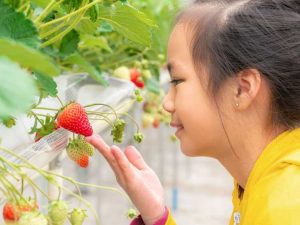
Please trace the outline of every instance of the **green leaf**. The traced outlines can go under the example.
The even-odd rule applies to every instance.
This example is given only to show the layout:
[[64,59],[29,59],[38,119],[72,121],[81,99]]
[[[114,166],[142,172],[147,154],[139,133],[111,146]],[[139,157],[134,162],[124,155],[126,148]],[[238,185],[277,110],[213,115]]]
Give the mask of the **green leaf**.
[[46,76],[38,73],[35,73],[35,76],[38,87],[44,92],[46,92],[46,94],[52,96],[52,97],[56,97],[58,92],[57,89],[57,85],[53,78],[51,77]]
[[0,57],[0,115],[0,119],[6,118],[9,115],[27,111],[31,106],[34,102],[35,96],[38,92],[36,87],[34,81],[30,75],[28,74],[15,63],[3,57]]
[[85,18],[82,18],[80,22],[77,24],[76,29],[78,31],[81,33],[93,35],[97,29],[99,25],[99,22],[93,22],[89,19]]
[[104,37],[100,36],[98,37],[90,35],[82,35],[80,39],[81,39],[81,42],[79,43],[79,47],[83,49],[86,48],[91,49],[95,48],[99,48],[104,49],[110,52],[112,52],[111,48],[110,47],[107,42],[107,39]]
[[12,39],[34,48],[38,48],[40,44],[40,42],[38,38],[38,34],[37,30],[31,20],[26,19],[23,13],[16,12],[14,9],[0,1],[0,38],[4,38],[3,37]]
[[109,8],[105,7],[100,7],[100,16],[99,18],[111,24],[115,30],[129,39],[137,43],[147,46],[151,45],[151,30],[155,25],[146,15],[132,7],[128,5],[125,5],[121,3],[117,3],[114,7]]
[[53,63],[51,58],[34,49],[28,47],[20,43],[15,42],[11,40],[5,39],[0,39],[0,56],[3,55],[9,58],[13,61],[17,62],[24,67],[46,75],[53,76],[58,75],[59,71],[55,64]]
[[88,73],[94,80],[98,82],[104,86],[107,86],[108,84],[108,83],[103,76],[102,73],[98,72],[94,66],[92,65],[78,53],[74,53],[66,58],[64,62],[66,63],[75,64],[83,70],[83,71]]
[[60,46],[60,52],[64,55],[69,55],[73,53],[77,50],[79,41],[80,41],[78,32],[74,30],[72,30],[63,38],[61,43]]
[[98,29],[99,32],[104,33],[109,33],[113,31],[113,28],[108,22],[104,21],[101,23],[101,25]]
[[49,3],[49,0],[31,0],[31,1],[33,4],[42,8],[46,8]]

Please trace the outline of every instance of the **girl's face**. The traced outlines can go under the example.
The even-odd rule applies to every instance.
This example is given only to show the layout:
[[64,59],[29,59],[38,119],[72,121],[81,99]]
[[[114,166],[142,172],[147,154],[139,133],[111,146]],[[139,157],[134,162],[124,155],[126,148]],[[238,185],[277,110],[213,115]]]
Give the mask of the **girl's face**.
[[189,156],[205,156],[218,157],[221,146],[228,145],[220,119],[216,102],[212,97],[208,95],[207,84],[207,76],[204,74],[197,74],[190,54],[190,37],[184,24],[179,24],[175,26],[169,40],[168,51],[168,60],[171,79],[171,86],[164,100],[163,105],[164,109],[172,114],[172,126],[177,128],[176,135],[180,141],[183,153]]

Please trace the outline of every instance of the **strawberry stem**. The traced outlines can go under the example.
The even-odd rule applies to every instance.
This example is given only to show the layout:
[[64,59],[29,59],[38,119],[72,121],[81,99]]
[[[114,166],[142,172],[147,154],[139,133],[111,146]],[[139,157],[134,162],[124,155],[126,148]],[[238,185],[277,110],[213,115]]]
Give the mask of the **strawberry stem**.
[[43,128],[44,126],[44,124],[43,123],[37,115],[32,111],[31,112],[31,113],[36,119],[40,124]]
[[64,105],[62,101],[61,100],[57,94],[56,96],[57,100],[58,100],[62,107],[64,107]]
[[[95,103],[97,104],[92,104],[84,106],[84,108],[86,108],[96,106],[103,106],[107,107],[112,110],[117,120],[118,118],[117,114],[114,108],[109,105],[100,103]],[[90,111],[91,113],[93,112],[91,111]]]
[[49,108],[45,107],[36,107],[32,109],[40,110],[44,110],[53,111],[57,111],[57,113],[60,109]]
[[87,114],[90,115],[94,115],[103,117],[103,119],[93,118],[90,119],[93,120],[102,120],[106,122],[112,127],[113,127],[113,123],[112,122],[109,118],[109,117],[106,116],[99,112],[99,113],[88,111],[87,110]]

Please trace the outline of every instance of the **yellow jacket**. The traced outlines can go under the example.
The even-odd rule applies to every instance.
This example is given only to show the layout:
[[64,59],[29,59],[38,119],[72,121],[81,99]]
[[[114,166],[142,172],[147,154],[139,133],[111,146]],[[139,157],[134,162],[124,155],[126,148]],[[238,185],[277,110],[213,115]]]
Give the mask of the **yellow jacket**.
[[300,225],[300,128],[294,130],[285,132],[281,134],[270,143],[264,150],[256,162],[251,172],[244,190],[243,196],[239,199],[238,185],[236,184],[233,193],[233,204],[234,210],[231,218],[230,225]]
[[[300,225],[300,128],[291,131],[287,131],[281,134],[272,141],[264,150],[257,160],[249,177],[242,197],[239,199],[239,188],[235,181],[235,188],[233,192],[233,212],[229,225]],[[164,225],[177,225],[169,212],[167,221]]]

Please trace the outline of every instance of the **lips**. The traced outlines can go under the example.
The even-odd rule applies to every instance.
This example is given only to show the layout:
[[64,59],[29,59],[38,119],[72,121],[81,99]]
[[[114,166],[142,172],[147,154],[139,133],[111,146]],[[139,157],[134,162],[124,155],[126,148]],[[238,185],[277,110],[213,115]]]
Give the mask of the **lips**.
[[170,125],[172,127],[177,128],[175,135],[178,136],[178,134],[182,129],[183,131],[184,126],[183,128],[183,125],[180,124],[175,122],[171,122]]
[[172,123],[171,121],[170,126],[178,129],[180,128],[184,128],[183,127],[181,124],[173,122]]

